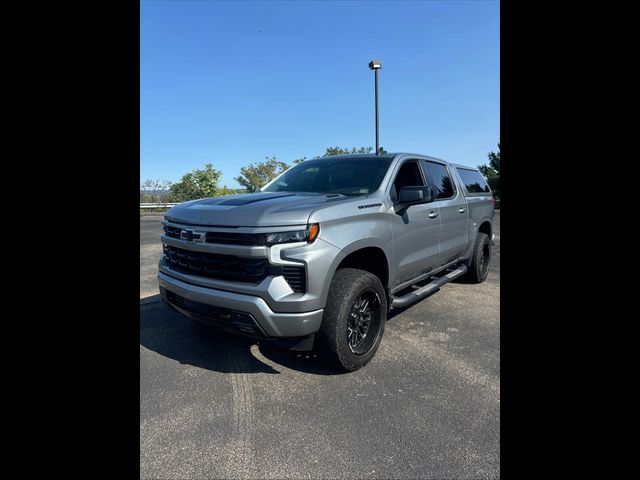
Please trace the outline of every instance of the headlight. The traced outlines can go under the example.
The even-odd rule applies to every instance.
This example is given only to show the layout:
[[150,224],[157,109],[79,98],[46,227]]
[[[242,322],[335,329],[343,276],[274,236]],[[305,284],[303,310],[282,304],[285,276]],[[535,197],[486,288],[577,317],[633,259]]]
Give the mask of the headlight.
[[284,243],[289,243],[302,242],[306,241],[310,243],[316,239],[319,232],[319,224],[312,224],[305,230],[300,230],[294,231],[273,233],[265,234],[265,243],[268,245],[272,245]]

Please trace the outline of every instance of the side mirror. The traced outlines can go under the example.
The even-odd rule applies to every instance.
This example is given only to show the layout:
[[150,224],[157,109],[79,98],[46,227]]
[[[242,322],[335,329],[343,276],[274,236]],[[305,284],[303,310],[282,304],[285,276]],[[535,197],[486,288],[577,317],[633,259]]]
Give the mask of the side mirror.
[[412,205],[434,202],[432,187],[414,186],[407,186],[402,188],[401,187],[398,197],[398,202],[394,208],[397,215],[403,216],[407,209]]
[[410,205],[415,204],[424,203],[428,203],[433,201],[433,193],[431,187],[415,186],[406,186],[400,189],[398,197],[398,203]]

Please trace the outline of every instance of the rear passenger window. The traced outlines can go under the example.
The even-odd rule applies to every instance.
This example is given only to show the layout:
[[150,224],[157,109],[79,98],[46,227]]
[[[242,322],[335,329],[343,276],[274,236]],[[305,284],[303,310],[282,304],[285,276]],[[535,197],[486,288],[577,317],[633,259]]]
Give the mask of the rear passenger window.
[[454,190],[449,172],[444,165],[428,161],[422,160],[422,164],[426,174],[429,186],[432,187],[434,195],[434,199],[444,199],[452,197],[454,194]]
[[490,189],[484,177],[478,171],[474,170],[470,170],[461,168],[457,168],[457,170],[467,191],[470,193],[489,193]]

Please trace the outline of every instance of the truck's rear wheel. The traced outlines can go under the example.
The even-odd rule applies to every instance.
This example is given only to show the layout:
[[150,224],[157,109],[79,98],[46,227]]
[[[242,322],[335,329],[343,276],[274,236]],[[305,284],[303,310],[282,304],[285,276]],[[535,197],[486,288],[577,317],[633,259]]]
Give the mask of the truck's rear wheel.
[[319,355],[335,367],[349,371],[357,370],[367,364],[375,354],[381,341],[387,316],[387,301],[385,291],[378,277],[366,271],[350,268],[337,270],[331,284],[320,330],[317,335]]
[[481,283],[485,281],[488,275],[491,259],[491,248],[489,236],[486,233],[478,232],[475,245],[469,266],[467,272],[463,278],[470,283]]

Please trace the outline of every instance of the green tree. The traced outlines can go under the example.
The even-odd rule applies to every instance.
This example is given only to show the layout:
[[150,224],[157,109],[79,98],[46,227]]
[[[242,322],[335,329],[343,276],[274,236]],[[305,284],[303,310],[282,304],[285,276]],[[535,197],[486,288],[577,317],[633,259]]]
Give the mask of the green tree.
[[140,203],[161,203],[166,202],[172,182],[165,180],[153,180],[147,179],[140,186]]
[[196,199],[219,196],[225,194],[223,189],[218,186],[222,172],[216,169],[210,164],[206,164],[203,169],[198,169],[184,175],[179,182],[171,185],[170,190],[171,201],[182,202]]
[[239,192],[235,189],[233,189],[229,188],[226,184],[221,188],[220,188],[217,196],[221,196],[237,194]]
[[492,151],[488,153],[489,165],[484,164],[478,166],[478,168],[482,174],[486,177],[490,187],[494,193],[496,199],[500,199],[500,143],[498,143],[498,149],[497,153]]
[[287,163],[279,161],[274,157],[270,158],[265,156],[266,161],[240,168],[240,176],[234,178],[236,181],[247,189],[248,192],[254,192],[258,190],[278,175],[288,169],[289,165]]
[[343,148],[335,146],[336,147],[328,147],[322,157],[337,155],[348,154],[358,154],[369,153],[373,151],[373,147],[362,147],[358,148],[354,147],[351,150],[347,148]]

